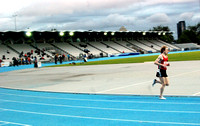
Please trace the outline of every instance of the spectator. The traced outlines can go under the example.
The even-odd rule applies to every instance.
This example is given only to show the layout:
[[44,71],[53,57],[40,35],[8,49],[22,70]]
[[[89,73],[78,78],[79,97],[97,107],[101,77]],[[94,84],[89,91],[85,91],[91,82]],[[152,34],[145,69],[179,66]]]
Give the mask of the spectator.
[[62,58],[63,62],[65,59],[65,55],[63,53]]
[[32,58],[28,57],[28,63],[31,64],[31,59]]
[[26,55],[25,59],[25,63],[28,64],[28,57]]
[[54,58],[55,60],[55,64],[57,64],[58,58],[58,54],[56,54]]
[[1,64],[2,60],[0,58],[0,66],[1,68]]
[[13,62],[13,66],[18,66],[18,62],[16,58],[17,57],[14,57],[12,58]]
[[37,65],[38,60],[37,62],[37,57],[35,55],[34,60],[34,68],[38,68],[38,63]]
[[68,60],[70,60],[70,55],[68,53],[67,56]]
[[4,60],[6,60],[6,58],[4,54],[2,58]]
[[63,59],[61,55],[59,57],[60,64],[62,64]]
[[103,52],[101,52],[100,55],[100,57],[103,57]]
[[88,58],[87,54],[84,54],[84,62],[87,62],[87,56]]

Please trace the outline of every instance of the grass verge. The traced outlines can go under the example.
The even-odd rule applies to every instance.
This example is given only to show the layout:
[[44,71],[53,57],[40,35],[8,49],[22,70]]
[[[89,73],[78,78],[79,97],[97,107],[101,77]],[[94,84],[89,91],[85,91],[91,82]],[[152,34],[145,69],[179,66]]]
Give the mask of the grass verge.
[[[117,59],[109,60],[97,61],[89,62],[81,64],[82,63],[77,63],[76,65],[68,64],[57,65],[49,66],[47,67],[55,67],[72,66],[89,65],[95,65],[110,64],[114,64],[131,63],[141,63],[146,62],[155,61],[155,59],[159,56],[157,55],[155,56],[151,56],[137,57],[129,58]],[[197,52],[189,52],[173,54],[168,54],[169,59],[169,63],[171,61],[187,61],[196,60],[200,60],[200,51],[195,51]]]

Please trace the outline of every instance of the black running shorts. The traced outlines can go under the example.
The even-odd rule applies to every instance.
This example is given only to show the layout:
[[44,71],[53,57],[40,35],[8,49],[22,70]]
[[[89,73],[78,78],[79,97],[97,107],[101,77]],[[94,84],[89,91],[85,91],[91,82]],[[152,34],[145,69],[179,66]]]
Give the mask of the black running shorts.
[[157,74],[156,72],[156,77],[168,77],[167,72],[166,74],[166,70],[158,69]]

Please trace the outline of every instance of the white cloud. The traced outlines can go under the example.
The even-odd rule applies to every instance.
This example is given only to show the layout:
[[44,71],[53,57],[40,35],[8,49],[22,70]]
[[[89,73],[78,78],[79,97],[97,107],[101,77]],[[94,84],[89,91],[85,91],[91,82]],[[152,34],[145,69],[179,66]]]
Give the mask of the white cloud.
[[[134,26],[136,19],[135,17],[128,16],[117,14],[110,14],[110,15],[103,17],[97,17],[92,19],[88,18],[85,18],[81,19],[78,21],[70,23],[65,23],[58,25],[58,29],[80,30],[80,29],[87,30],[97,30],[106,28],[107,29],[113,29],[117,30],[122,26]],[[50,24],[52,25],[48,25],[48,27],[54,27],[52,26],[56,24]]]
[[148,16],[147,19],[150,23],[169,23],[170,22],[170,18],[164,13],[157,13],[153,15],[152,14],[149,18]]
[[13,14],[17,12],[17,25],[20,30],[24,30],[28,27],[32,28],[35,30],[45,29],[48,30],[53,27],[59,29],[73,30],[82,29],[86,30],[91,29],[95,30],[106,29],[108,30],[113,29],[117,30],[123,25],[129,30],[149,30],[152,26],[161,25],[167,25],[171,26],[176,27],[176,23],[180,20],[190,20],[190,24],[192,25],[198,21],[199,21],[199,4],[197,0],[7,0],[3,1],[0,5],[0,31],[4,29],[10,30],[11,28],[13,31],[14,21]]
[[146,0],[142,3],[145,5],[152,5],[165,4],[176,4],[189,3],[195,3],[198,1],[196,0]]
[[194,15],[194,13],[192,12],[184,12],[186,13],[182,13],[180,16],[180,20],[191,20]]
[[192,21],[196,24],[200,22],[200,14],[198,14],[200,13],[196,14],[192,17]]

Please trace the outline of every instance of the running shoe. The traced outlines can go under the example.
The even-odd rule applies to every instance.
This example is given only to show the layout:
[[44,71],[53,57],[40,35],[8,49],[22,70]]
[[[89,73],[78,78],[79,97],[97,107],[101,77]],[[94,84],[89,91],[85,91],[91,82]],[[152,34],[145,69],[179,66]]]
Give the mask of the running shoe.
[[156,83],[156,79],[154,79],[153,82],[152,86],[154,86]]
[[158,98],[161,100],[166,100],[166,98],[162,96],[163,97]]

